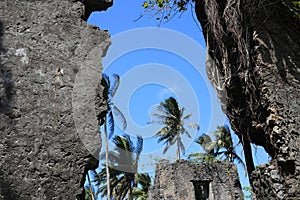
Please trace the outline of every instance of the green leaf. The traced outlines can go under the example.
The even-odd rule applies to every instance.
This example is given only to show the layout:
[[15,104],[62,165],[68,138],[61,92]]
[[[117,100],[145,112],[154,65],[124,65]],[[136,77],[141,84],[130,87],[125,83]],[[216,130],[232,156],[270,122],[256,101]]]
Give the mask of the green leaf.
[[143,8],[148,8],[149,5],[148,2],[145,1],[143,4]]

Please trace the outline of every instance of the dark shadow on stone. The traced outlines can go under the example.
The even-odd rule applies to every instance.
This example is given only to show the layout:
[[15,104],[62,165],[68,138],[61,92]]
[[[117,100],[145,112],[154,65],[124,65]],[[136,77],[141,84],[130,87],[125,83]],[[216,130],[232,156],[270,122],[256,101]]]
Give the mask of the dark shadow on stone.
[[209,198],[209,193],[212,191],[209,191],[209,185],[211,181],[210,180],[196,181],[192,180],[191,182],[193,183],[195,195],[195,199],[198,200],[204,200]]
[[84,4],[85,8],[85,13],[84,18],[83,20],[87,21],[91,13],[95,11],[104,11],[106,10],[113,5],[113,0],[79,0]]
[[291,160],[287,160],[289,161],[281,162],[280,163],[282,170],[282,172],[286,175],[295,175],[296,170],[296,166],[295,161]]
[[[14,85],[12,79],[13,76],[10,68],[7,67],[3,61],[2,58],[6,52],[6,48],[5,50],[3,43],[4,33],[4,26],[2,21],[0,21],[0,89],[4,92],[0,93],[0,115],[7,116],[6,120],[1,118],[1,122],[3,120],[3,124],[8,128],[14,131],[15,129],[15,124],[14,124],[12,119],[14,115],[12,114],[11,105],[13,98],[13,92]],[[0,197],[3,197],[3,200],[10,200],[17,199],[17,196],[10,184],[7,175],[7,173],[4,173],[0,168]],[[3,144],[4,138],[7,136],[3,133],[0,133],[0,139],[2,144]],[[8,152],[9,152],[9,149],[5,149],[4,153],[2,150],[1,154],[4,155]],[[8,142],[7,144],[7,148],[11,148]]]
[[6,182],[3,178],[3,173],[0,169],[0,200],[3,196],[3,200],[16,200],[17,198],[16,194],[15,193],[11,188],[10,184]]
[[[0,73],[1,83],[0,87],[2,87],[4,88],[4,92],[0,97],[0,113],[6,114],[9,112],[10,106],[12,99],[12,92],[13,88],[12,75],[11,69],[6,67],[1,58],[3,57],[1,55],[0,58]],[[4,29],[3,24],[0,20],[0,55],[6,54],[5,53],[6,51],[3,45]]]
[[0,53],[4,52],[3,41],[4,33],[4,29],[3,24],[0,20]]
[[86,178],[87,175],[89,170],[94,170],[98,168],[99,164],[99,160],[97,158],[96,160],[96,155],[99,155],[100,148],[99,151],[96,152],[94,156],[93,155],[89,155],[89,157],[87,159],[87,163],[84,169],[84,173],[82,177],[81,182],[80,184],[83,189],[81,194],[78,194],[76,197],[77,200],[84,200],[85,198],[85,192],[84,185]]
[[[274,39],[273,41],[278,43],[274,45],[275,49],[275,54],[278,59],[279,63],[277,66],[281,76],[284,80],[284,81],[289,82],[289,77],[287,77],[287,72],[288,72],[293,75],[296,80],[300,81],[300,74],[299,70],[300,66],[299,65],[300,61],[299,54],[300,49],[299,36],[300,33],[299,28],[299,19],[295,18],[291,18],[281,17],[282,15],[283,14],[279,12],[275,12],[276,14],[281,15],[281,16],[277,17],[277,18],[282,21],[278,21],[278,23],[283,25],[286,26],[285,29],[286,33],[285,34],[281,34],[282,40]],[[283,15],[292,15],[292,14],[289,9],[285,8],[285,14],[284,12]],[[282,7],[279,7],[278,10],[282,10]],[[293,54],[295,55],[291,55],[291,53]],[[292,58],[294,59],[296,60],[292,60]],[[293,49],[293,51],[290,50]]]

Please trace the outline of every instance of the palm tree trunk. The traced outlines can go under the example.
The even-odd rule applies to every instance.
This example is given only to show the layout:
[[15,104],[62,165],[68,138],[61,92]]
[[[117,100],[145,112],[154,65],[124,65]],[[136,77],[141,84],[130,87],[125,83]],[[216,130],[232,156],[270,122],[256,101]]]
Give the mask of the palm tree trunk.
[[87,173],[88,180],[90,192],[92,199],[93,200],[95,199],[94,196],[93,192],[90,178],[89,173]]
[[133,196],[132,185],[130,187],[130,191],[128,192],[130,192],[129,196],[129,200],[133,200]]
[[179,162],[180,158],[180,149],[179,142],[177,139],[177,145],[176,154],[176,158]]
[[254,170],[255,169],[254,164],[253,158],[252,155],[251,145],[249,139],[244,137],[244,136],[240,134],[238,135],[242,137],[239,139],[243,142],[242,143],[244,151],[246,166],[249,179],[249,180],[252,185],[252,181],[250,180],[251,174]]
[[109,169],[108,154],[108,143],[107,128],[107,119],[106,118],[104,125],[105,142],[106,144],[106,154],[105,152],[106,160],[106,172],[107,184],[106,182],[107,186],[107,199],[109,200],[111,199],[110,188],[110,176]]

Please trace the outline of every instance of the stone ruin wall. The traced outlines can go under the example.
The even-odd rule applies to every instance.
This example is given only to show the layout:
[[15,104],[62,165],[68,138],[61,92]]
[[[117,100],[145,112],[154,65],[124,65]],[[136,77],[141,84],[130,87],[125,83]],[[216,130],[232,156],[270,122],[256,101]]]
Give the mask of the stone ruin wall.
[[209,199],[212,200],[242,200],[243,196],[236,168],[234,164],[228,163],[216,162],[208,164],[206,163],[194,163],[189,161],[185,161],[181,160],[180,162],[170,164],[167,160],[163,160],[159,162],[156,168],[154,186],[150,190],[148,200],[191,200],[196,199],[194,186],[192,181],[198,181],[202,182],[209,181]]
[[[98,129],[97,115],[101,112],[101,108],[95,110],[101,103],[101,95],[96,96],[96,89],[100,94],[102,89],[96,86],[101,79],[101,57],[104,56],[110,43],[109,33],[98,28],[87,24],[85,20],[92,11],[107,9],[113,3],[93,0],[83,1],[61,0],[57,1],[51,0],[1,0],[0,5],[0,124],[0,199],[8,200],[79,199],[84,199],[83,192],[83,186],[87,170],[98,166],[98,162],[92,154],[96,155],[99,150],[101,142]],[[55,76],[59,69],[63,69],[63,76]]]

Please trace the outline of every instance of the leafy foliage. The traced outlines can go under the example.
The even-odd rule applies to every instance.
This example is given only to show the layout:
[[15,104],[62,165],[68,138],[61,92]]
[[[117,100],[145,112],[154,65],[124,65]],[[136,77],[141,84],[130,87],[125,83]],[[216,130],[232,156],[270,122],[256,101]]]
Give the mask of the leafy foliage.
[[[113,199],[119,200],[128,199],[135,199],[142,200],[147,198],[148,189],[149,189],[151,182],[150,176],[147,174],[138,174],[138,164],[139,158],[143,148],[143,139],[139,136],[135,145],[134,145],[131,139],[127,134],[123,136],[116,136],[113,141],[116,146],[115,151],[109,152],[109,156],[111,163],[109,167],[110,175],[110,188]],[[102,170],[97,174],[95,180],[96,184],[99,188],[98,192],[100,192],[102,197],[107,196],[107,175],[105,166],[103,166]]]
[[85,200],[93,200],[92,197],[92,193],[91,195],[90,188],[88,187],[83,188],[85,189]]
[[[161,129],[156,132],[155,136],[158,137],[158,143],[162,142],[166,145],[163,151],[164,154],[169,148],[171,146],[177,143],[177,152],[176,159],[179,160],[180,158],[180,151],[184,152],[185,148],[181,139],[181,135],[186,134],[190,139],[191,137],[187,130],[185,129],[184,125],[184,121],[189,119],[193,115],[189,114],[185,116],[184,115],[185,108],[180,108],[175,98],[171,97],[160,103],[160,104],[157,108],[157,113],[152,114],[157,118],[157,121],[152,121],[152,123],[159,123],[165,125]],[[191,123],[187,124],[193,128],[199,129],[199,125]]]
[[295,16],[295,17],[300,18],[300,1],[299,0],[297,1],[293,0],[291,1],[292,7],[291,5],[292,8],[290,9],[294,12]]
[[204,163],[211,163],[216,161],[216,158],[213,156],[207,153],[192,153],[188,155],[188,159],[192,161]]
[[[134,187],[133,192],[133,198],[137,200],[147,200],[148,194],[149,188],[150,190],[151,183],[151,179],[149,175],[145,173],[143,174],[138,174],[136,181],[137,185],[138,184],[137,187]],[[140,186],[139,188],[138,186],[139,184]]]
[[90,174],[93,176],[95,175],[95,171],[93,170],[89,170],[86,176],[87,176],[88,184],[89,185],[85,186],[85,200],[95,200],[95,196],[96,198],[95,194],[94,189],[91,183]]
[[188,6],[193,0],[146,0],[148,1],[144,1],[143,5],[142,5],[145,10],[145,13],[149,14],[152,17],[156,17],[156,19],[159,23],[159,24],[164,21],[168,21],[178,14],[181,14],[186,11]]
[[246,168],[244,163],[237,153],[236,152],[235,148],[239,143],[235,146],[233,144],[231,136],[229,127],[227,126],[219,126],[216,131],[211,135],[213,135],[215,139],[206,134],[202,134],[195,142],[202,146],[205,152],[206,153],[202,153],[192,154],[188,156],[191,158],[195,158],[199,159],[203,161],[211,161],[215,159],[213,158],[218,158],[232,162],[236,161],[241,164],[244,168],[245,169]]
[[111,82],[108,75],[104,74],[103,73],[103,77],[101,81],[101,85],[104,87],[103,92],[103,96],[104,100],[106,103],[107,109],[106,122],[108,122],[109,128],[109,137],[110,139],[113,135],[115,126],[115,119],[114,121],[115,116],[117,117],[119,121],[122,126],[121,128],[124,132],[127,126],[127,123],[125,118],[123,114],[118,107],[114,105],[112,100],[115,95],[120,83],[120,79],[119,75],[115,74],[113,75],[114,79],[114,84],[111,84]]

